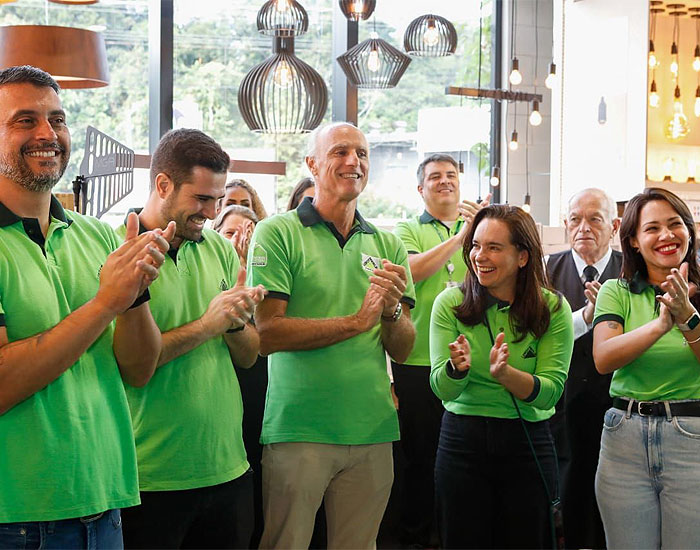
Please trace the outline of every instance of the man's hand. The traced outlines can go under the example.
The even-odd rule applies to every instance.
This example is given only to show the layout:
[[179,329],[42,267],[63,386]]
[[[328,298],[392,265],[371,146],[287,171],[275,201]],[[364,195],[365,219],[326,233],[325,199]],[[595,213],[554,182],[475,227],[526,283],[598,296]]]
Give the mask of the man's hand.
[[454,368],[458,371],[463,372],[469,370],[471,363],[471,353],[470,346],[466,338],[463,334],[460,334],[456,340],[449,344],[450,354],[450,359]]
[[592,323],[598,293],[601,287],[601,282],[596,281],[586,283],[584,293],[588,301],[582,313],[583,319],[588,326]]
[[405,268],[400,265],[394,264],[385,259],[382,259],[383,269],[377,269],[373,270],[374,275],[369,277],[370,283],[376,286],[379,293],[384,303],[382,314],[385,317],[391,317],[394,313],[401,298],[402,298],[407,286],[407,276]]
[[358,323],[360,332],[365,332],[374,326],[379,322],[384,306],[384,302],[382,294],[382,290],[378,285],[371,283],[366,293],[362,304],[355,316]]
[[146,232],[138,236],[138,217],[133,213],[127,218],[127,232],[125,242],[116,250],[109,255],[100,272],[100,283],[96,299],[116,315],[122,313],[128,309],[140,294],[157,278],[159,269],[169,248],[168,240],[174,236],[175,224],[171,223],[165,232],[160,230]]
[[255,308],[263,299],[266,293],[265,288],[261,285],[252,288],[244,286],[245,278],[245,272],[239,271],[237,283],[233,288],[222,292],[213,298],[201,319],[202,324],[206,333],[213,337],[223,334],[228,330],[234,328],[239,328],[249,322],[255,312]]
[[508,366],[509,352],[507,343],[505,343],[505,334],[501,331],[497,336],[490,352],[490,374],[494,379],[498,380],[506,373]]
[[459,215],[463,218],[465,222],[458,233],[459,241],[463,244],[465,238],[470,229],[473,220],[479,210],[489,205],[492,197],[491,192],[479,203],[465,200],[457,205]]

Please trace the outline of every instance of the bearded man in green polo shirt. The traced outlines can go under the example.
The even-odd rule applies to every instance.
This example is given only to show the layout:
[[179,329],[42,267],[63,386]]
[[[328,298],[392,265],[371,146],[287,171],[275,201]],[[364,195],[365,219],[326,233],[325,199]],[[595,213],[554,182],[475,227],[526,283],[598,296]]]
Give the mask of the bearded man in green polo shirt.
[[392,361],[394,388],[398,399],[402,449],[406,458],[404,471],[399,530],[399,541],[406,547],[429,547],[437,542],[434,526],[434,466],[442,415],[444,411],[443,405],[430,388],[430,363],[429,340],[431,310],[435,298],[445,288],[455,286],[464,281],[467,267],[462,256],[463,242],[471,221],[478,210],[490,202],[490,195],[482,202],[460,201],[459,174],[458,163],[448,154],[436,153],[425,158],[417,168],[418,192],[426,205],[422,215],[398,223],[394,231],[408,249],[410,267],[416,290],[416,305],[413,317],[416,328],[416,342],[412,352],[403,364]]
[[148,308],[146,288],[158,274],[175,227],[138,236],[136,215],[129,218],[124,245],[109,226],[93,218],[64,210],[50,191],[65,171],[70,152],[70,137],[55,80],[45,72],[30,66],[4,68],[0,73],[0,548],[118,548],[122,546],[120,508],[139,504],[136,459],[131,423],[122,378],[129,384],[144,385],[153,374],[160,349],[160,335]]
[[348,123],[335,123],[314,131],[306,162],[316,182],[315,199],[306,198],[297,209],[262,221],[256,227],[248,254],[248,278],[252,284],[264,284],[269,292],[255,313],[263,354],[270,354],[268,391],[262,434],[263,491],[265,526],[260,548],[303,548],[309,545],[317,510],[325,497],[329,548],[373,548],[393,482],[392,442],[399,437],[397,416],[392,402],[384,352],[402,362],[413,347],[414,333],[409,311],[415,301],[406,252],[399,238],[366,222],[356,209],[357,198],[367,184],[369,168],[369,146],[362,132]]
[[150,196],[138,216],[143,230],[164,227],[175,220],[178,228],[158,279],[151,288],[153,316],[162,334],[162,347],[157,369],[150,382],[143,388],[126,388],[134,426],[142,504],[124,513],[124,541],[128,548],[248,548],[253,526],[253,481],[242,438],[242,400],[233,364],[248,369],[258,357],[259,339],[256,330],[248,322],[264,294],[263,287],[245,288],[237,254],[231,243],[214,231],[203,227],[205,220],[214,218],[216,202],[223,196],[230,158],[213,139],[197,129],[177,129],[165,134],[153,154],[150,173]]

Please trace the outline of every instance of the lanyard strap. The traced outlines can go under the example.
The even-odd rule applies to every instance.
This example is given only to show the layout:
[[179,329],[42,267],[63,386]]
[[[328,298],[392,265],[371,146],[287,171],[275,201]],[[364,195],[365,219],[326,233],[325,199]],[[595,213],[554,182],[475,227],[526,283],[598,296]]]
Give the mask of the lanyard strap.
[[[445,268],[447,272],[449,282],[452,283],[453,281],[452,277],[455,270],[455,267],[453,263],[450,258],[445,265]],[[432,221],[431,224],[440,239],[441,243],[446,242],[442,235],[435,222],[436,221]],[[459,217],[455,224],[455,228],[459,222]],[[447,227],[448,235],[450,234],[450,229]]]

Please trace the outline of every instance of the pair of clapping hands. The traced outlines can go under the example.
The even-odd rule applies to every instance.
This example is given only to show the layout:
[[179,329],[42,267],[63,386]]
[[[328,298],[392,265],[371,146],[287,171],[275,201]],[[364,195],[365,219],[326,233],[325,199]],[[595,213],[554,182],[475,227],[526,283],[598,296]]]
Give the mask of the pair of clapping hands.
[[662,327],[667,331],[671,329],[674,324],[684,324],[696,311],[689,299],[698,291],[696,285],[688,282],[688,262],[683,262],[679,269],[673,268],[671,272],[659,286],[665,293],[661,296],[657,296],[656,300],[660,303],[659,316],[658,320]]
[[382,259],[382,269],[373,269],[373,275],[369,277],[370,285],[366,292],[364,299],[357,316],[362,323],[363,330],[367,330],[377,324],[382,316],[388,319],[393,316],[406,289],[407,283],[407,276],[405,268],[401,265],[395,264],[386,259]]
[[[507,369],[508,365],[509,354],[508,345],[505,341],[505,334],[501,331],[496,337],[489,356],[491,376],[497,380],[501,378]],[[468,341],[464,335],[460,334],[456,340],[448,345],[450,352],[450,360],[455,370],[462,372],[468,371],[471,366],[471,349]]]

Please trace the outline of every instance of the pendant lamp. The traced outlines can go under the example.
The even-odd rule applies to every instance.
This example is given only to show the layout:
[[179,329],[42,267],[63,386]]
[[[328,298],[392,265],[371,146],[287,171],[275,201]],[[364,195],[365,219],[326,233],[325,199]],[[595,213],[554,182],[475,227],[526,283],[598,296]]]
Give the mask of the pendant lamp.
[[339,0],[339,6],[345,17],[351,21],[367,20],[371,16],[375,9],[376,5],[376,0]]
[[454,55],[457,45],[457,33],[455,27],[449,20],[437,15],[427,14],[414,19],[408,26],[404,35],[404,49],[410,55],[428,57],[438,57]]
[[258,12],[256,21],[258,31],[263,34],[272,36],[289,37],[299,36],[307,32],[309,23],[308,15],[306,11],[297,0],[267,0]]
[[370,38],[358,44],[337,58],[339,64],[351,84],[357,88],[368,89],[377,89],[392,88],[396,86],[411,62],[411,58],[380,38]]

